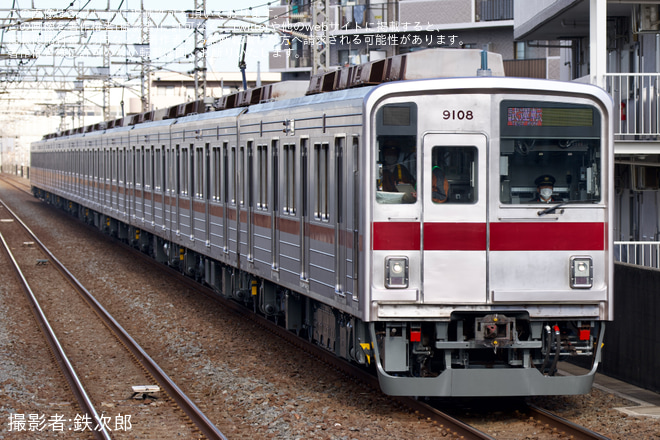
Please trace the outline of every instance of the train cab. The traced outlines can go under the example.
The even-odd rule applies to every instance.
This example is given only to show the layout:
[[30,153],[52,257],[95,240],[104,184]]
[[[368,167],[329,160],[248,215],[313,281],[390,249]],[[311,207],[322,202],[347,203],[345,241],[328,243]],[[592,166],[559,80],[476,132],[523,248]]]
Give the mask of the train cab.
[[[465,80],[419,81],[376,90],[368,99],[370,128],[373,156],[366,159],[371,165],[368,186],[371,190],[371,248],[370,313],[382,388],[390,394],[447,395],[492,395],[565,394],[588,392],[596,367],[584,378],[556,380],[557,361],[572,356],[588,356],[597,365],[604,326],[601,321],[612,319],[611,300],[610,191],[606,183],[612,167],[608,98],[596,88],[572,85],[540,90],[533,81],[496,78],[473,79],[467,89]],[[516,373],[524,380],[508,380]]]

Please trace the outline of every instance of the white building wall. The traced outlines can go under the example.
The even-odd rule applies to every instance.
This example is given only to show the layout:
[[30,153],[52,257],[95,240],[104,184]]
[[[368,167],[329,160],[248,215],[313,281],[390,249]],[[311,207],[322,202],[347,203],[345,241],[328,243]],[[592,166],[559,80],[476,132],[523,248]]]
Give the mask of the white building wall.
[[417,23],[424,28],[427,24],[437,25],[463,23],[470,23],[474,21],[473,17],[472,0],[402,0],[399,4],[399,23],[408,23],[413,26]]

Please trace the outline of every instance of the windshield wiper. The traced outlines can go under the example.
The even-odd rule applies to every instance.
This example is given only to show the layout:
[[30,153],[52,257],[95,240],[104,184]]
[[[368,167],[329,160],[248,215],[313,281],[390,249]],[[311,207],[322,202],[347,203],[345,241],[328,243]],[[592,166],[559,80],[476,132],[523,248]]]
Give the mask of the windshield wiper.
[[554,212],[558,209],[566,205],[573,204],[581,203],[598,202],[600,199],[588,199],[584,200],[572,200],[561,202],[557,204],[537,212],[537,216],[542,216]]

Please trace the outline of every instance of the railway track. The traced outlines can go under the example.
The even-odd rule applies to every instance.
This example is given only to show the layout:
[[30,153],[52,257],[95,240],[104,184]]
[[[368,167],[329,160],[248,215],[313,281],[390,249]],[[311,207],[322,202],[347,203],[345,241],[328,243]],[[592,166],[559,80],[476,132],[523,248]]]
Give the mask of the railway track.
[[560,438],[564,438],[578,440],[607,440],[609,438],[572,422],[534,405],[529,405],[526,409],[526,413],[529,418],[528,421],[538,424],[545,430]]
[[[212,289],[182,274],[176,269],[157,263],[147,255],[127,245],[121,244],[128,250],[156,270],[177,278],[189,288],[197,291],[218,303],[224,308],[229,309],[291,344],[338,370],[359,384],[375,390],[379,389],[377,378],[371,373],[336,356],[325,349],[303,339],[291,332],[235,302],[221,297]],[[453,416],[423,401],[410,397],[396,397],[389,397],[402,407],[417,414],[421,418],[441,428],[446,438],[490,440],[495,438],[461,420],[461,416]],[[527,422],[537,425],[547,433],[548,438],[563,438],[579,440],[607,440],[607,437],[555,415],[544,409],[531,405],[523,410],[528,417]]]
[[[301,347],[306,351],[332,365],[354,379],[361,386],[377,388],[377,383],[375,378],[364,371],[342,361],[318,346],[308,344],[288,331],[274,325],[271,321],[263,320],[233,301],[227,301],[220,297],[212,290],[202,286],[193,280],[183,276],[178,271],[156,263],[149,257],[130,247],[125,247],[153,267],[174,275],[194,290],[200,291],[217,302],[221,302],[223,308],[231,308],[243,316],[285,339],[294,345]],[[419,418],[441,427],[444,438],[475,438],[488,439],[492,437],[467,424],[460,421],[460,414],[453,418],[425,403],[414,399],[394,398],[400,406],[417,414]],[[601,439],[608,438],[599,434],[591,432],[568,422],[572,427],[566,428],[557,424],[566,422],[555,417],[552,421],[548,420],[544,410],[530,412],[525,411],[525,419],[521,423],[537,426],[544,434],[536,438],[592,438]],[[108,241],[116,244],[116,241],[106,237]],[[543,419],[535,414],[543,414]],[[20,189],[20,185],[13,185]],[[95,228],[88,227],[96,232]],[[576,429],[579,433],[573,433]]]
[[[130,438],[143,433],[165,437],[174,432],[189,438],[226,439],[215,426],[135,341],[40,241],[4,202],[0,201],[10,219],[5,215],[0,225],[3,247],[31,304],[35,316],[80,408],[81,414],[64,416],[59,422],[62,430],[87,431],[97,439]],[[163,395],[169,406],[159,408],[160,417],[154,418],[145,402]],[[117,413],[109,416],[108,407],[114,408]],[[132,397],[136,396],[144,398],[142,402]],[[85,307],[90,313],[79,312]],[[88,307],[79,306],[82,300]],[[72,425],[64,426],[67,421]]]

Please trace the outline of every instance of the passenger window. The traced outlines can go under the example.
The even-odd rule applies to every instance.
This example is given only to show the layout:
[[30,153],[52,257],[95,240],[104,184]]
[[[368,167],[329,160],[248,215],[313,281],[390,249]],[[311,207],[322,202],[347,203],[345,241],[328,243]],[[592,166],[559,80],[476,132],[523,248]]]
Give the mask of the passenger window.
[[602,175],[601,164],[600,115],[595,108],[585,105],[531,101],[502,101],[500,108],[500,198],[501,204],[513,204],[577,202],[591,203],[600,201],[602,193],[601,186]]
[[394,104],[388,104],[378,109],[376,116],[377,145],[376,166],[376,201],[381,204],[411,204],[417,201],[417,108],[414,103],[398,103]]
[[460,203],[469,204],[477,202],[477,180],[476,176],[478,153],[477,147],[467,146],[433,146],[432,151],[432,165],[430,170],[426,170],[430,184],[430,198],[434,204],[453,204]]

